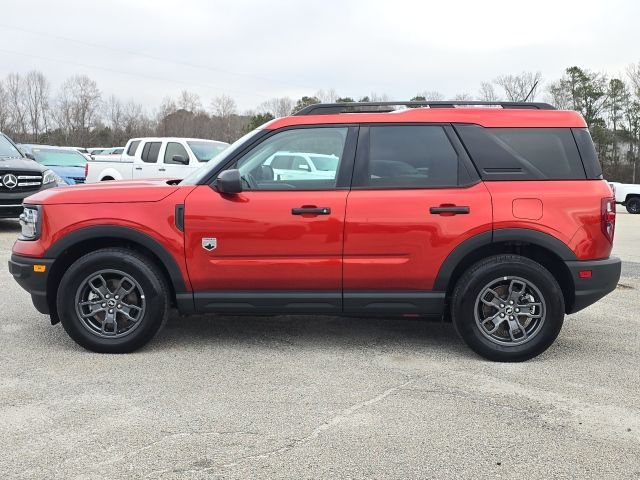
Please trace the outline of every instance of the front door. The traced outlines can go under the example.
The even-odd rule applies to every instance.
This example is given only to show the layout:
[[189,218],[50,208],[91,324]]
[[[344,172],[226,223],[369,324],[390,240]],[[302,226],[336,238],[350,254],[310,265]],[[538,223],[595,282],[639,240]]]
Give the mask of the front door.
[[[342,259],[344,215],[355,147],[356,127],[328,127],[289,129],[276,132],[226,167],[240,170],[244,183],[244,192],[232,195],[221,194],[211,185],[199,185],[185,200],[186,259],[197,309],[201,311],[228,312],[284,313],[288,311],[318,313],[338,313],[342,307]],[[284,180],[276,176],[267,161],[277,152],[335,155],[339,160],[331,178],[318,179],[301,175],[297,178]]]
[[442,309],[445,291],[434,291],[434,284],[440,268],[449,253],[467,238],[492,229],[492,212],[490,195],[483,183],[478,182],[478,177],[450,127],[435,125],[381,125],[361,128],[352,190],[348,198],[345,225],[344,270],[344,308],[348,312],[439,314]]

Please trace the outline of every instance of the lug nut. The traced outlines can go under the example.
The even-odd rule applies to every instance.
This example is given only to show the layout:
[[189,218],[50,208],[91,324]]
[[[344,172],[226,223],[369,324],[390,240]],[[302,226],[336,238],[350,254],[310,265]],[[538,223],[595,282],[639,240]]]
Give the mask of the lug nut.
[[123,305],[119,304],[117,306],[118,309],[122,308],[122,306]]
[[106,303],[102,303],[101,306],[103,308],[107,307],[106,306]]
[[109,311],[108,311],[110,314],[113,313],[113,309],[109,309]]
[[114,297],[116,300],[120,298],[119,297],[118,295],[114,295],[116,296]]
[[504,304],[500,304],[500,308],[504,308]]
[[107,294],[106,293],[105,298],[109,299],[111,297],[109,296],[111,295]]
[[510,320],[514,320],[514,317],[512,316],[509,317]]
[[515,310],[516,313],[519,313],[520,311],[519,307],[518,309],[517,307]]
[[502,312],[500,315],[501,318],[504,318],[505,316],[504,312],[503,314]]
[[511,301],[509,303],[510,305],[514,305],[512,304],[515,302]]

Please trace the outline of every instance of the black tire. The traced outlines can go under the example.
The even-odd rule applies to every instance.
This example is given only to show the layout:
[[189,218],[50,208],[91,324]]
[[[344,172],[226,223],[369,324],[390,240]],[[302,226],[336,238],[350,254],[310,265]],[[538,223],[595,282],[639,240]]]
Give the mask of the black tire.
[[[539,263],[522,256],[510,254],[503,254],[489,257],[474,264],[464,273],[457,283],[452,296],[451,308],[452,320],[458,334],[471,349],[488,360],[506,362],[516,362],[528,360],[544,352],[556,339],[563,325],[565,308],[562,290],[553,275]],[[519,317],[515,320],[520,323],[538,322],[537,324],[531,323],[534,334],[530,333],[528,339],[523,336],[513,342],[513,336],[501,343],[486,331],[495,326],[490,322],[483,332],[482,327],[481,309],[494,309],[484,320],[491,316],[502,315],[500,305],[485,307],[482,300],[492,297],[480,296],[484,292],[488,292],[492,282],[512,282],[512,277],[530,284],[529,288],[535,289],[535,294],[542,298],[538,312],[541,318],[537,320]],[[501,328],[506,328],[508,333],[510,322],[505,322]],[[496,324],[506,321],[498,318]],[[516,344],[518,340],[526,343]],[[524,333],[526,329],[522,329],[519,333]],[[505,310],[510,305],[504,305]],[[518,332],[517,327],[512,330]],[[511,340],[514,344],[508,345]]]
[[639,214],[640,212],[640,198],[636,198],[634,197],[625,202],[625,206],[628,213],[633,214]]
[[[151,340],[164,324],[168,318],[170,303],[169,291],[166,281],[156,265],[149,259],[137,252],[122,248],[105,248],[85,255],[71,265],[62,277],[57,294],[57,310],[64,329],[73,340],[86,349],[101,353],[129,353],[141,347]],[[104,271],[104,276],[122,274],[136,282],[140,291],[134,290],[134,298],[142,307],[137,311],[138,317],[134,323],[116,313],[116,327],[110,327],[118,333],[118,328],[123,322],[127,325],[135,325],[126,331],[116,338],[107,338],[90,327],[86,321],[81,318],[78,305],[78,299],[87,288],[93,291],[88,294],[98,298],[98,292],[88,286],[87,279]],[[95,323],[99,323],[99,316],[90,318]],[[95,303],[105,301],[96,299]]]

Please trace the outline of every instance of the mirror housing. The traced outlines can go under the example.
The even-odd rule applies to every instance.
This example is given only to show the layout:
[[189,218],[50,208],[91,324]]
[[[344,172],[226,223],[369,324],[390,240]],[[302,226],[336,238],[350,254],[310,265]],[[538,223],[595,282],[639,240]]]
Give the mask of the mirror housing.
[[32,160],[35,160],[35,156],[31,153],[27,153],[29,152],[25,153],[25,157]]
[[184,157],[183,155],[173,155],[172,160],[173,162],[178,163],[184,165],[188,165],[189,163],[189,159]]
[[243,191],[243,187],[241,175],[238,169],[231,169],[221,172],[218,176],[216,182],[216,187],[219,192],[225,194],[235,194],[239,193]]

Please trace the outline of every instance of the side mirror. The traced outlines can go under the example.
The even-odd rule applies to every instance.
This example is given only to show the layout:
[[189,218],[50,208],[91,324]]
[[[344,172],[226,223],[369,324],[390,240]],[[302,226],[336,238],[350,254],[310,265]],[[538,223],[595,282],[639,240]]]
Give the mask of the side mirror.
[[235,194],[239,193],[243,191],[243,187],[242,180],[239,170],[235,169],[230,169],[232,170],[227,170],[220,173],[217,178],[216,183],[217,190],[221,193],[228,194]]
[[35,160],[35,156],[31,153],[25,153],[25,157],[32,160]]
[[189,163],[189,159],[184,157],[183,155],[173,155],[172,160],[173,162],[178,163],[185,165],[188,165]]

